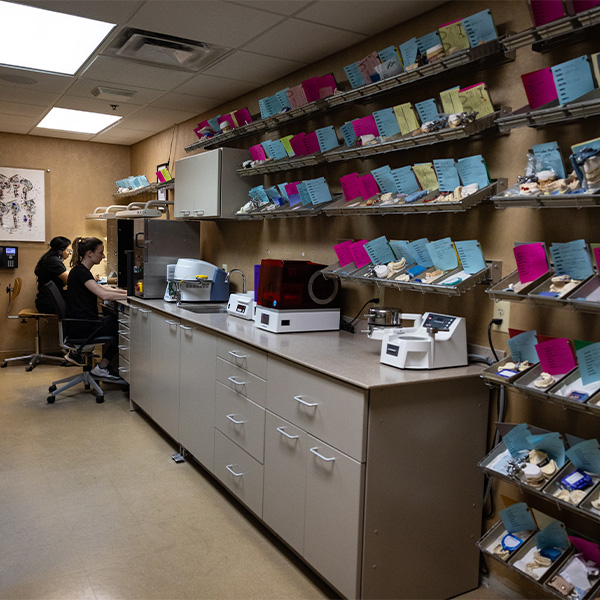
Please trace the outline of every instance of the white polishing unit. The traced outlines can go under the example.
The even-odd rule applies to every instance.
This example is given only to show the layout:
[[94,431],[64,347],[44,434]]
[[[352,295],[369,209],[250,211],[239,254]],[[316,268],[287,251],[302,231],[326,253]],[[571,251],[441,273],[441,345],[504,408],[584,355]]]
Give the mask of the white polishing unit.
[[227,313],[247,320],[254,320],[255,316],[255,309],[254,292],[250,291],[245,293],[231,293],[229,299],[227,306]]
[[261,329],[276,333],[315,331],[339,330],[340,320],[340,308],[335,308],[314,310],[316,309],[279,310],[264,307],[257,304],[255,314],[255,326]]
[[464,318],[428,312],[424,313],[422,321],[419,325],[408,330],[394,329],[385,334],[382,339],[380,362],[392,366],[403,369],[433,369],[449,367],[464,366],[468,364],[466,333],[466,323]]

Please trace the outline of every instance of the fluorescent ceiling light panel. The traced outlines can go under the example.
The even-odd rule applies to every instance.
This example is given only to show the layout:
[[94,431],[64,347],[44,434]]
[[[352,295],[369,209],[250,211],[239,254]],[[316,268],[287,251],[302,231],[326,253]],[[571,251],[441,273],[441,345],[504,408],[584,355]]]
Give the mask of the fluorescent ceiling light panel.
[[73,75],[89,57],[113,28],[113,24],[7,2],[0,0],[0,21],[3,25],[0,37],[0,63],[4,65],[62,74]]
[[77,110],[58,108],[53,108],[36,127],[40,128],[94,134],[99,132],[121,119],[123,117]]

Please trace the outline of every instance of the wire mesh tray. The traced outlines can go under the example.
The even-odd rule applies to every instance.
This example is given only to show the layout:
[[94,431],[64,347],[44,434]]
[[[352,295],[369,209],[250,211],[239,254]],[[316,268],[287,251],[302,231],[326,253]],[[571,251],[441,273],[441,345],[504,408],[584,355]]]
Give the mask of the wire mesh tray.
[[524,195],[519,193],[519,185],[517,184],[496,195],[491,198],[496,208],[502,209],[516,207],[541,208],[578,208],[600,206],[600,189],[593,190],[587,193],[569,194],[570,193],[558,194],[542,194]]

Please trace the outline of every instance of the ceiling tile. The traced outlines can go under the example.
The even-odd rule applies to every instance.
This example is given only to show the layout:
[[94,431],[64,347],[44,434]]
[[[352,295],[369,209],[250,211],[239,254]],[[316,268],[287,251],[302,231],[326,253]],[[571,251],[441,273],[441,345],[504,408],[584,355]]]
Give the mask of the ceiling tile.
[[82,75],[82,79],[99,79],[113,84],[128,85],[166,91],[185,82],[190,77],[190,73],[155,67],[128,60],[102,56],[98,56]]
[[211,98],[223,101],[235,98],[258,87],[256,83],[206,75],[204,74],[199,74],[184,84],[174,89],[174,92]]
[[136,105],[140,106],[154,101],[164,94],[165,90],[156,90],[137,87],[130,85],[117,84],[99,80],[91,79],[78,79],[67,92],[67,96],[76,96],[84,98],[94,98],[90,92],[97,87],[107,87],[136,92],[129,100],[119,100],[118,104]]
[[278,25],[257,39],[244,46],[244,50],[267,55],[275,54],[280,57],[310,63],[326,57],[332,53],[365,40],[366,36],[291,18]]
[[47,110],[46,106],[40,106],[29,104],[25,104],[14,102],[8,102],[0,100],[0,113],[6,115],[15,115],[28,117],[32,117],[38,119],[42,117]]
[[144,131],[160,132],[176,124],[190,119],[198,115],[194,112],[177,111],[166,109],[162,109],[150,107],[146,107],[141,109],[134,114],[123,119],[123,125],[125,129],[130,129]]
[[206,74],[225,77],[229,77],[233,79],[242,79],[261,84],[265,84],[297,70],[305,66],[305,63],[241,51],[237,51],[225,58],[215,65],[206,70]]
[[198,115],[218,105],[220,102],[219,100],[190,95],[175,93],[170,93],[163,96],[149,105],[158,108],[191,111]]
[[21,3],[40,8],[107,22],[116,23],[126,23],[144,3],[144,0],[110,0],[110,2],[83,0],[28,0]]
[[[103,114],[115,115],[124,117],[140,109],[141,105],[136,105],[129,103],[120,103],[97,99],[93,97],[85,98],[77,96],[64,95],[55,105],[56,107],[77,110],[93,112]],[[111,104],[117,105],[117,108],[113,110]]]
[[23,116],[5,115],[0,113],[0,131],[10,133],[14,133],[27,134],[37,123],[40,119]]
[[[16,87],[31,90],[42,91],[54,93],[62,93],[67,90],[74,80],[72,76],[57,75],[22,69],[12,68],[0,66],[0,86]],[[20,83],[21,79],[27,80],[27,83]],[[18,81],[13,81],[16,77]]]
[[115,127],[97,135],[91,141],[97,142],[126,145],[131,145],[143,140],[152,135],[152,133],[138,130],[123,129],[122,127]]
[[342,5],[336,2],[322,0],[311,4],[294,15],[295,18],[369,35],[384,31],[402,22],[409,20],[444,3],[448,0],[420,0],[416,2],[399,2],[395,0],[370,0],[366,2],[362,0],[346,0]]
[[21,104],[29,104],[48,107],[52,105],[60,98],[60,94],[57,94],[29,89],[29,86],[16,86],[0,85],[0,101],[13,102]]
[[235,48],[257,36],[282,20],[282,16],[239,5],[231,4],[218,0],[207,0],[192,2],[185,0],[170,0],[166,2],[146,2],[130,21],[130,26],[151,31],[159,31],[166,34],[226,47]]
[[93,136],[92,134],[63,131],[52,130],[50,129],[36,128],[30,133],[33,135],[45,137],[85,141],[89,141]]
[[284,15],[291,15],[311,3],[311,0],[286,0],[282,2],[281,0],[235,0],[230,3],[235,4]]

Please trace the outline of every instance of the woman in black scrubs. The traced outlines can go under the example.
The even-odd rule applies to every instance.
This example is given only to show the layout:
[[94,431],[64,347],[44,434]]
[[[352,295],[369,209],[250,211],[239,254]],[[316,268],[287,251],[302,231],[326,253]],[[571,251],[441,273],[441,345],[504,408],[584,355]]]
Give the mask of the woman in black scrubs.
[[63,261],[72,254],[71,246],[71,242],[68,238],[61,236],[56,236],[50,242],[50,248],[39,260],[35,268],[34,272],[37,277],[38,291],[35,302],[36,308],[40,313],[49,314],[57,314],[49,294],[45,286],[47,282],[53,281],[60,290],[64,293],[64,288],[67,281],[68,273]]

